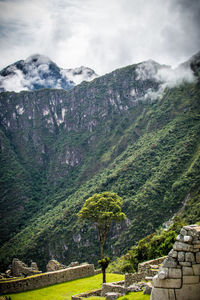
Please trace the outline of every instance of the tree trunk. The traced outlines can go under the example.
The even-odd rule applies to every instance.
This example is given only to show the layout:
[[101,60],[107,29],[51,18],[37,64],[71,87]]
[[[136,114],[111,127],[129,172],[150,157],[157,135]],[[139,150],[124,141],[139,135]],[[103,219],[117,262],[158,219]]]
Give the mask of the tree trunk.
[[104,268],[102,268],[103,279],[103,283],[106,283],[106,269]]
[[101,253],[101,259],[105,258],[104,257],[103,250],[103,245],[104,244],[100,243]]

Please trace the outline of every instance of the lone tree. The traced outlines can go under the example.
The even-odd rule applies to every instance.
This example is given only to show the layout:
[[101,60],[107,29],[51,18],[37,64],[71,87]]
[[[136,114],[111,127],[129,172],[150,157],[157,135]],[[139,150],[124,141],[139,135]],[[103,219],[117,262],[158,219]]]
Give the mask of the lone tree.
[[[93,223],[94,223],[98,231],[99,238],[100,242],[101,256],[101,260],[105,259],[103,251],[107,233],[111,226],[112,222],[119,222],[127,217],[125,215],[121,210],[122,202],[121,196],[120,198],[116,193],[108,192],[104,192],[100,194],[95,194],[86,200],[82,208],[78,213],[78,217],[82,219],[87,219]],[[105,282],[105,268],[103,265],[102,269],[103,277],[103,282]]]

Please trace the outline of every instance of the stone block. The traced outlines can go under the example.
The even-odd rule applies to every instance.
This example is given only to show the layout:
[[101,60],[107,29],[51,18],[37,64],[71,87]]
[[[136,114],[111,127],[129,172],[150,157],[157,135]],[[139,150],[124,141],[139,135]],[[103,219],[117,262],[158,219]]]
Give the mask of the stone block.
[[185,252],[181,251],[179,252],[178,253],[178,258],[177,258],[179,262],[184,262],[185,260]]
[[195,245],[200,243],[200,240],[195,238],[194,237],[192,244],[194,244]]
[[188,235],[192,236],[193,237],[198,237],[198,232],[196,230],[192,229],[190,230],[188,230]]
[[31,267],[33,270],[37,270],[38,272],[38,267],[36,262],[31,262]]
[[168,268],[162,268],[158,273],[158,277],[159,279],[163,279],[168,278]]
[[196,275],[200,275],[200,264],[194,264],[196,265],[192,265],[193,271],[195,276]]
[[194,248],[193,246],[193,251],[191,251],[195,253],[199,252],[200,249],[198,248]]
[[191,243],[193,239],[191,236],[187,235],[186,234],[183,238],[183,241],[187,243]]
[[[183,285],[181,289],[177,289],[175,290],[176,300],[199,300],[200,298],[200,284],[193,284],[191,285]],[[163,300],[165,299],[164,297]]]
[[101,296],[103,297],[108,293],[112,292],[117,293],[125,294],[126,288],[124,286],[120,285],[115,285],[111,283],[103,283],[102,286]]
[[180,234],[176,237],[176,241],[183,242],[184,242],[184,236]]
[[131,292],[138,292],[143,290],[142,287],[137,284],[134,284],[130,286],[125,289],[125,291],[126,293]]
[[176,300],[174,292],[175,291],[171,289],[167,289],[157,288],[153,287],[150,300]]
[[171,278],[176,279],[177,278],[181,278],[182,276],[182,270],[180,269],[173,268],[169,268],[168,271],[168,277]]
[[106,295],[106,300],[114,300],[120,297],[121,296],[123,296],[119,293],[111,292],[107,293],[106,293],[105,297]]
[[195,254],[196,258],[196,262],[199,263],[200,263],[200,252],[198,252]]
[[176,251],[182,251],[189,252],[193,252],[194,249],[193,246],[186,243],[176,241],[173,246],[173,249]]
[[153,282],[153,286],[159,288],[167,288],[165,289],[174,288],[180,288],[181,286],[181,279],[165,279],[163,280],[158,278],[158,275],[156,275],[155,277],[154,275]]
[[182,228],[180,232],[183,236],[186,235],[187,235],[187,230],[183,228]]
[[144,294],[151,295],[152,289],[152,287],[147,285],[145,288],[143,295]]
[[170,256],[174,258],[177,258],[178,254],[178,252],[172,249],[169,253],[168,256]]
[[190,262],[179,262],[179,265],[183,267],[183,266],[186,267],[191,267],[192,265],[192,263]]
[[[176,300],[175,295],[175,290],[173,289],[169,289],[168,292],[168,296],[169,300]],[[162,300],[163,300],[163,299],[162,298]]]
[[47,265],[46,268],[47,272],[52,272],[58,270],[64,269],[62,264],[60,263],[56,260],[50,260]]
[[161,265],[165,268],[171,267],[172,268],[176,268],[177,264],[177,263],[176,259],[173,258],[169,256],[163,261],[163,265]]
[[200,247],[200,242],[199,244],[195,244],[194,247],[195,248],[199,249]]
[[183,276],[182,281],[183,281],[183,285],[186,284],[194,284],[199,283],[199,276]]
[[188,262],[195,262],[195,258],[194,253],[190,252],[186,252],[185,255],[185,261]]
[[191,267],[183,267],[182,270],[184,276],[190,276],[194,275],[193,270],[193,268]]

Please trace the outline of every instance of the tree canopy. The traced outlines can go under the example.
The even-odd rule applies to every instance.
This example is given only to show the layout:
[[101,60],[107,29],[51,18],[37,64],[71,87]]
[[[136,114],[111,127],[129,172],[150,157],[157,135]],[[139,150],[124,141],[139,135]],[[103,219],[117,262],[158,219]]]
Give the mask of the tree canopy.
[[[95,194],[87,199],[78,214],[78,217],[82,219],[88,219],[96,225],[98,231],[100,243],[101,253],[101,262],[104,258],[103,249],[105,242],[107,233],[113,221],[114,222],[120,222],[126,218],[125,214],[121,211],[122,203],[122,198],[115,193],[111,192],[104,192],[99,194],[95,193]],[[102,265],[103,281],[105,283],[105,269]]]
[[122,198],[117,195],[116,193],[110,192],[104,192],[100,194],[95,194],[86,200],[82,208],[78,214],[79,218],[85,218],[92,221],[92,222],[100,224],[105,224],[109,225],[114,221],[120,221],[124,219],[125,219],[125,215],[121,210],[122,202]]
[[[102,192],[104,193],[97,194],[97,193],[92,196],[86,200],[82,208],[78,214],[78,217],[82,219],[87,219],[94,223],[96,226],[99,234],[101,246],[103,247],[105,242],[106,234],[109,229],[112,222],[118,222],[126,218],[125,214],[121,211],[122,202],[122,198],[115,193],[111,192]],[[103,253],[101,250],[101,255],[103,259]],[[103,250],[103,248],[100,249]]]

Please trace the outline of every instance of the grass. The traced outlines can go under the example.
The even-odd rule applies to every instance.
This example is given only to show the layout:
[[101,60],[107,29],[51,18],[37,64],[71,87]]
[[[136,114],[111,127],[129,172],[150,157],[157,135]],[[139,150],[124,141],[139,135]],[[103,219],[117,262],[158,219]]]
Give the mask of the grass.
[[[10,296],[12,300],[70,300],[72,295],[77,294],[91,290],[93,290],[101,288],[102,282],[102,274],[98,274],[98,275],[93,276],[64,283],[58,284],[44,288],[34,290],[20,293],[6,295]],[[107,276],[107,282],[112,282],[117,281],[124,280],[124,275],[116,274],[112,274],[108,273]]]
[[129,294],[118,298],[118,300],[148,300],[150,299],[150,295],[145,295],[144,296],[143,291],[141,292],[135,292],[129,293]]
[[[143,291],[141,292],[132,292],[124,296],[118,298],[118,300],[150,300],[150,295],[145,295],[144,296]],[[102,300],[106,298],[103,297],[90,297],[86,299],[90,300]]]

